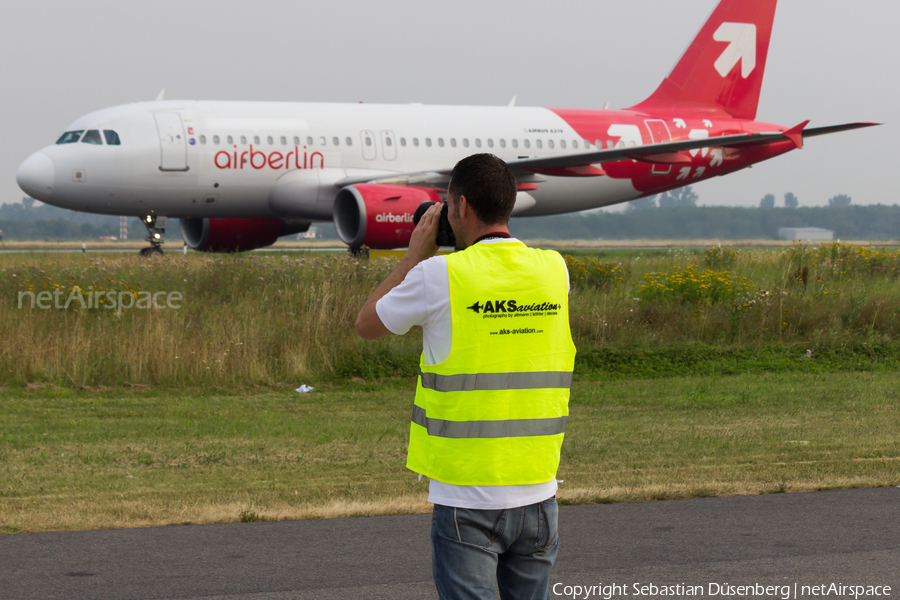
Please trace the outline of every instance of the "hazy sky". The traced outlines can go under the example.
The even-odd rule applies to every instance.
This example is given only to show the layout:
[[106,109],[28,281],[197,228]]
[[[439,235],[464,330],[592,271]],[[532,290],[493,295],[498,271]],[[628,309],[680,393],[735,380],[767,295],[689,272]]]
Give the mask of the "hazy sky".
[[[192,0],[141,2],[86,0],[48,1],[6,2],[0,22],[0,75],[6,143],[0,145],[0,202],[18,201],[24,194],[15,183],[15,169],[31,153],[52,142],[79,116],[107,106],[154,99],[163,87],[168,99],[196,99],[504,105],[516,94],[519,105],[579,108],[623,108],[640,102],[658,86],[713,9],[718,0],[636,0],[526,1],[457,0],[453,2],[407,1],[244,2]],[[900,16],[900,3],[893,0],[780,0],[757,119],[789,126],[811,118],[811,127],[857,121],[880,121],[888,125],[808,140],[806,148],[736,174],[695,185],[702,205],[757,205],[764,194],[774,192],[780,205],[785,192],[795,192],[802,206],[827,204],[828,198],[840,193],[852,195],[854,204],[896,204],[900,198],[890,183],[893,171],[891,139],[900,90],[900,42],[895,33]]]

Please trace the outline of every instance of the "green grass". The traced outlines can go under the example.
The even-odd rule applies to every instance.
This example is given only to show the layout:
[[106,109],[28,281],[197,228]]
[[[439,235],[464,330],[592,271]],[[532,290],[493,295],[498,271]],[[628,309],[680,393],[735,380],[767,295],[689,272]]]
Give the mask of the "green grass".
[[[352,324],[363,301],[394,265],[390,260],[357,261],[342,255],[256,253],[236,256],[168,255],[161,259],[103,255],[0,255],[0,399],[0,532],[414,513],[426,511],[427,486],[404,469],[409,419],[421,340],[420,331],[367,343],[356,336]],[[772,493],[900,483],[898,372],[900,368],[900,253],[830,245],[782,250],[627,250],[572,253],[571,323],[577,351],[570,423],[560,473],[560,502],[624,502],[730,494]],[[54,287],[183,292],[184,308],[172,311],[32,310],[15,307],[19,291]],[[301,382],[317,387],[309,396],[293,392]]]
[[[267,390],[215,391],[81,391],[63,388],[3,389],[4,418],[0,426],[0,531],[32,531],[427,512],[427,486],[404,468],[414,384],[407,379],[320,387],[310,395]],[[875,372],[672,377],[661,379],[577,380],[572,389],[571,415],[560,471],[560,501],[566,503],[639,501],[676,498],[900,484],[900,409],[896,374]]]
[[[353,324],[363,301],[394,266],[390,259],[359,261],[340,254],[272,253],[229,256],[175,255],[149,260],[137,256],[91,255],[0,255],[0,385],[20,387],[39,381],[65,387],[143,385],[178,389],[184,386],[230,388],[252,384],[276,390],[293,382],[338,383],[353,378],[407,377],[414,375],[422,338],[417,332],[367,343],[356,336]],[[573,251],[569,266],[573,279],[569,318],[579,355],[576,368],[581,375],[593,377],[654,377],[723,373],[874,371],[896,368],[900,349],[900,252],[845,245],[827,245],[820,248],[742,249],[619,250],[607,253]],[[179,310],[150,310],[64,309],[17,308],[19,292],[58,289],[71,289],[182,293],[184,300]]]
[[576,357],[576,373],[583,377],[601,380],[616,379],[778,373],[810,374],[836,372],[869,372],[892,373],[900,370],[900,343],[862,344],[831,347],[812,344],[741,346],[734,345],[724,347],[701,343],[612,347],[606,346],[579,350]]

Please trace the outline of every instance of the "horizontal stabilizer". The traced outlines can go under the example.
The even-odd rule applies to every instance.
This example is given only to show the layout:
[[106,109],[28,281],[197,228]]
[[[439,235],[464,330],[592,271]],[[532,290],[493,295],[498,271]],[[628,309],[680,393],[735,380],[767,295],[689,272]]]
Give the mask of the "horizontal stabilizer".
[[811,122],[808,120],[784,132],[784,136],[794,143],[795,147],[798,149],[803,149],[803,129]]
[[881,123],[867,122],[860,122],[856,123],[853,123],[831,126],[803,130],[803,138],[813,137],[817,136],[869,127],[882,125]]

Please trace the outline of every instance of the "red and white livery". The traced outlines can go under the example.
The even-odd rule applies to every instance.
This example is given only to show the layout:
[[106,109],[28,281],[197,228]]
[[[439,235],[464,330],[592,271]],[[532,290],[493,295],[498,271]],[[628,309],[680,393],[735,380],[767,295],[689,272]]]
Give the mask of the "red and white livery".
[[628,109],[616,111],[504,107],[188,101],[162,101],[132,104],[97,111],[76,120],[56,143],[30,156],[18,169],[17,179],[22,190],[42,202],[80,211],[141,217],[150,231],[151,251],[159,251],[157,238],[168,217],[179,217],[184,241],[192,248],[209,251],[239,251],[271,245],[279,235],[306,230],[313,221],[334,221],[341,239],[352,247],[390,248],[406,246],[413,227],[412,214],[421,201],[442,199],[454,163],[471,153],[490,152],[508,161],[520,184],[514,216],[548,215],[585,210],[633,200],[725,174],[803,147],[806,138],[873,125],[857,123],[810,129],[806,122],[790,127],[755,121],[777,0],[722,0],[668,77],[648,99]]

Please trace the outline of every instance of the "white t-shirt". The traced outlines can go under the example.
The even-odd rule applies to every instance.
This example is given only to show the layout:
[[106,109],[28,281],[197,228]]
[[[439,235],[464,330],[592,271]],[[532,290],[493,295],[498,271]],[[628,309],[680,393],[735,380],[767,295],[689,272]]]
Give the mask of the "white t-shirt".
[[[376,303],[376,312],[386,328],[394,334],[401,335],[407,333],[412,326],[419,325],[423,327],[423,351],[425,364],[431,365],[443,362],[450,354],[452,343],[452,321],[450,307],[449,276],[447,262],[445,256],[435,256],[420,263],[409,272],[403,282]],[[500,509],[524,506],[545,500],[557,492],[557,482],[555,478],[545,483],[526,485],[496,486],[461,486],[430,479],[428,502],[460,508],[483,509]],[[478,242],[483,244],[519,242],[515,239],[496,238]]]

